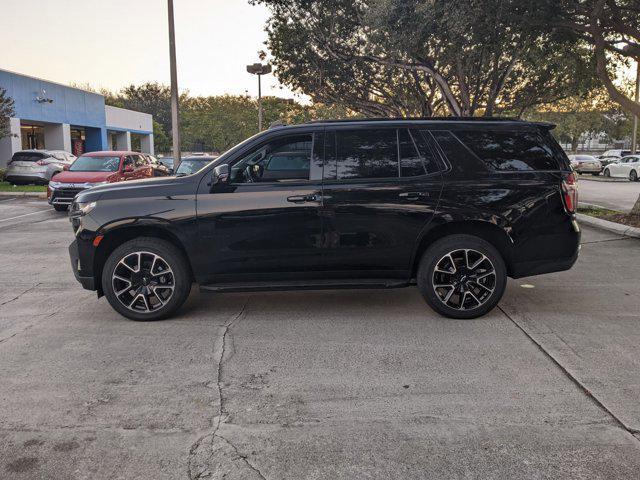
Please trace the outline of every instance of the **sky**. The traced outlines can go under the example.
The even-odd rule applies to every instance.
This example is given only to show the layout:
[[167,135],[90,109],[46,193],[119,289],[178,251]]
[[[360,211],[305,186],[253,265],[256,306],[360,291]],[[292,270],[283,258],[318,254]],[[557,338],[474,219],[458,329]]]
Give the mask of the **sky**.
[[[167,0],[0,0],[2,12],[0,19],[0,68],[65,84],[90,85],[95,88],[105,87],[115,91],[124,86],[152,81],[169,84]],[[259,61],[258,51],[265,49],[266,34],[264,30],[269,13],[263,6],[251,6],[247,0],[174,0],[176,31],[176,44],[179,88],[195,95],[242,94],[257,95],[257,77],[246,73],[246,65]],[[291,98],[295,95],[281,86],[273,75],[263,76],[263,94]]]

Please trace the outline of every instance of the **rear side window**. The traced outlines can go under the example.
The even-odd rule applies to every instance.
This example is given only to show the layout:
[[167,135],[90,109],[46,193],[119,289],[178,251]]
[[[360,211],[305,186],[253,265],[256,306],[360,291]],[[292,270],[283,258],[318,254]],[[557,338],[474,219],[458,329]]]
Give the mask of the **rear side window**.
[[454,131],[455,136],[470,150],[493,170],[502,171],[524,171],[547,170],[557,170],[559,166],[552,150],[545,142],[540,135],[535,132],[519,131],[508,131],[472,130],[466,131]]
[[398,157],[396,129],[373,129],[371,130],[337,130],[336,139],[337,179],[379,178],[398,177]]

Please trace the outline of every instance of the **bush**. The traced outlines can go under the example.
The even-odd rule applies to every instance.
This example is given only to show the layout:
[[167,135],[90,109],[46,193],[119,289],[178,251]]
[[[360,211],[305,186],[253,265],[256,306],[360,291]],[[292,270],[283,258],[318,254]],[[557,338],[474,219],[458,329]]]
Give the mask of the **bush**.
[[2,182],[6,181],[6,169],[0,168],[0,182]]

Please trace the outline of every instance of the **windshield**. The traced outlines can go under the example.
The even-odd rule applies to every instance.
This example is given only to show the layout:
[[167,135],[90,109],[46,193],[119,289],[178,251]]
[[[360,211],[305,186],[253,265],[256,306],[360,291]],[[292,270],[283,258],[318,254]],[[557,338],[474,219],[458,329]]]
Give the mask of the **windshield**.
[[203,159],[183,159],[175,173],[178,175],[189,175],[194,173],[201,169],[213,160],[212,158],[205,158]]
[[81,156],[75,160],[75,161],[69,168],[70,171],[91,172],[114,172],[118,171],[120,163],[120,156]]

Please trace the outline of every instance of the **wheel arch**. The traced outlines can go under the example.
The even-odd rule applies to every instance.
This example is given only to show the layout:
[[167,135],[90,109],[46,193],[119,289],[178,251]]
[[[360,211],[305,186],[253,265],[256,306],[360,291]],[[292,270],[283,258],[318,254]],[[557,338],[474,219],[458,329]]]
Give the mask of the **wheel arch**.
[[460,220],[458,221],[453,221],[433,226],[423,234],[417,246],[413,257],[411,275],[415,278],[419,264],[423,254],[430,245],[441,238],[455,234],[465,234],[477,236],[492,244],[499,252],[504,260],[508,275],[512,274],[512,269],[513,261],[512,250],[513,240],[510,235],[507,227],[501,227],[489,221],[483,220]]
[[183,243],[178,236],[165,227],[159,224],[144,224],[140,225],[131,225],[114,228],[102,232],[103,237],[95,251],[93,262],[93,273],[99,297],[103,295],[101,280],[103,267],[107,259],[112,252],[121,245],[130,240],[142,237],[148,237],[159,238],[169,242],[181,251],[184,256],[187,260],[188,267],[192,280],[194,277],[194,272],[188,252]]

